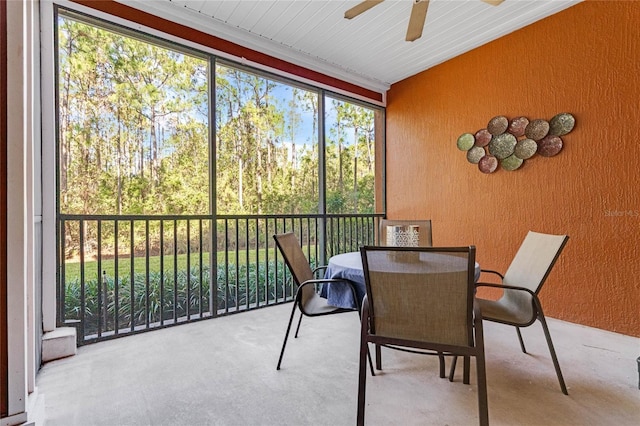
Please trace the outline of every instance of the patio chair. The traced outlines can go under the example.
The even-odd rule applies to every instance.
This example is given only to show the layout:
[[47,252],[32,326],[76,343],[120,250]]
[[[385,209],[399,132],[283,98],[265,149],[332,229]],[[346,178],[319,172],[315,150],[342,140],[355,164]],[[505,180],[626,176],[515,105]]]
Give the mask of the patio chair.
[[389,234],[387,231],[389,226],[418,226],[418,237],[417,246],[422,247],[428,247],[432,246],[432,229],[431,220],[400,220],[380,219],[379,226],[379,246],[385,246],[402,245],[400,244],[395,244],[388,238]]
[[[431,220],[400,220],[380,219],[379,226],[379,246],[405,246],[432,247],[432,229]],[[401,237],[395,238],[394,229],[388,228],[396,226],[407,227],[417,226],[417,241],[414,240],[415,237],[406,237],[401,229],[400,233]],[[376,363],[376,369],[382,370],[381,357],[381,349],[379,345],[375,345]],[[445,365],[444,358],[440,357],[440,376],[445,378]]]
[[488,426],[488,410],[482,320],[478,306],[474,302],[475,247],[435,248],[379,247],[361,248],[367,293],[364,299],[361,326],[357,420],[358,425],[364,425],[366,384],[366,356],[369,343],[388,346],[409,352],[430,353],[435,356],[446,355],[461,355],[476,358],[479,414],[479,424]]
[[[296,286],[296,291],[293,305],[276,370],[280,370],[281,365],[296,308],[301,311],[294,338],[297,338],[303,316],[314,317],[356,311],[360,314],[359,308],[350,309],[335,307],[327,304],[327,300],[318,294],[317,287],[324,283],[342,283],[350,288],[355,301],[356,299],[356,292],[351,281],[338,279],[315,278],[317,272],[326,269],[325,265],[312,270],[309,263],[295,234],[291,233],[286,233],[273,236],[277,246],[282,255]],[[372,376],[374,374],[373,365],[370,359]]]
[[[515,326],[522,352],[527,354],[521,333],[520,328],[532,325],[536,319],[541,323],[562,392],[568,396],[567,390],[538,295],[542,287],[564,247],[569,237],[565,235],[551,235],[529,231],[527,235],[504,275],[494,270],[482,270],[483,273],[495,274],[501,278],[502,284],[485,283],[479,282],[475,287],[491,287],[503,289],[503,294],[497,301],[477,298],[484,320]],[[451,369],[449,379],[453,380],[456,359],[454,358]]]

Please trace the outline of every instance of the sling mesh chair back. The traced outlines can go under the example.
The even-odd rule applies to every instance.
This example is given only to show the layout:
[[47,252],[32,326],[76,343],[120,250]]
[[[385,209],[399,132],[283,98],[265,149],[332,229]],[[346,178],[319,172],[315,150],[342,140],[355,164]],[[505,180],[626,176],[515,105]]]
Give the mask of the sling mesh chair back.
[[364,425],[366,382],[366,359],[368,344],[388,345],[411,352],[418,349],[422,353],[429,351],[434,355],[459,355],[476,357],[480,425],[488,425],[488,414],[482,321],[478,307],[474,303],[475,246],[452,248],[365,247],[361,249],[367,294],[363,303],[360,353],[357,422]]
[[[379,246],[401,246],[432,247],[432,229],[431,220],[402,220],[380,219],[379,226]],[[376,363],[376,369],[382,369],[382,357],[380,345],[375,345]],[[445,377],[445,365],[444,358],[440,357],[440,376]]]
[[280,368],[296,308],[300,309],[300,316],[296,330],[295,338],[298,334],[302,318],[305,315],[310,317],[357,311],[357,309],[345,309],[328,305],[326,300],[317,293],[317,286],[324,283],[337,282],[349,286],[356,301],[355,290],[352,283],[346,280],[336,279],[315,278],[315,272],[325,269],[327,267],[320,267],[313,271],[303,251],[298,239],[294,233],[284,233],[273,236],[277,246],[283,257],[296,287],[293,306],[287,328],[277,366],[278,371]]
[[395,227],[408,227],[412,231],[417,232],[417,241],[413,240],[418,244],[412,244],[415,246],[424,247],[428,247],[432,246],[432,229],[431,220],[398,220],[380,219],[379,226],[379,246],[386,246],[409,245],[411,244],[404,244],[407,240],[403,238],[403,243],[398,244],[397,241],[394,245],[394,233]]
[[484,319],[509,325],[515,326],[522,351],[526,352],[520,329],[532,325],[537,318],[541,323],[561,389],[564,394],[568,394],[540,301],[538,295],[541,289],[567,242],[569,237],[565,235],[551,235],[529,231],[504,275],[494,270],[482,270],[482,272],[498,275],[502,279],[502,284],[496,284],[479,282],[476,287],[493,287],[503,289],[503,294],[497,301],[478,298],[478,302]]

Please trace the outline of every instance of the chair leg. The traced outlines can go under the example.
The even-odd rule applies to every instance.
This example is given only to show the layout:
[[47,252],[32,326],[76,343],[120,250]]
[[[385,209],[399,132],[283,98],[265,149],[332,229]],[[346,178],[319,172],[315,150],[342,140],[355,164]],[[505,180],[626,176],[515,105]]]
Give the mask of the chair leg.
[[296,301],[293,301],[293,306],[288,324],[282,347],[281,350],[277,366],[277,370],[280,370],[281,364],[287,341],[290,331],[295,312],[296,306],[297,306]]
[[361,344],[360,352],[359,369],[358,398],[357,396],[357,426],[364,426],[365,405],[366,385],[366,355],[369,349],[364,347],[368,345],[364,340]]
[[[463,384],[470,384],[470,357],[465,355],[463,358]],[[449,375],[449,381],[453,383],[457,360],[457,356],[454,356],[452,362]]]
[[468,356],[464,356],[463,359],[463,384],[470,384],[470,357]]
[[440,378],[445,378],[445,358],[443,354],[444,353],[438,352],[439,363],[440,371]]
[[[375,376],[375,373],[371,356],[369,348],[369,346],[367,343],[367,356],[370,369],[372,376]],[[362,316],[361,307],[357,309],[360,321],[361,323],[362,321]],[[355,289],[351,285],[351,290],[355,301],[357,299],[355,291]]]
[[381,362],[381,346],[376,344],[375,346],[376,362],[376,369],[380,370],[382,369]]
[[[357,402],[357,426],[364,426],[365,408],[366,384],[366,359],[368,355],[371,367],[371,360],[369,352],[369,346],[366,338],[367,336],[367,325],[365,320],[361,321],[360,336],[359,367],[358,391]],[[365,306],[365,311],[364,318],[368,318],[368,311]]]
[[521,333],[520,327],[516,326],[515,326],[517,333],[520,345],[523,353],[527,353],[526,350]]
[[556,354],[551,338],[546,321],[541,309],[539,309],[539,314],[538,318],[542,325],[545,336],[552,359],[557,376],[561,389],[563,394],[568,395],[568,393],[563,377]]
[[478,396],[479,418],[479,424],[482,426],[489,426],[488,407],[486,372],[484,346],[484,342],[482,325],[480,322],[480,326],[476,326],[476,359],[477,381]]
[[373,363],[369,349],[369,345],[367,343],[367,356],[370,369],[372,376],[375,376],[375,373]]
[[452,363],[450,368],[449,379],[450,382],[453,382],[454,378],[455,371],[457,362],[457,356],[454,356],[452,360]]
[[303,315],[303,314],[301,311],[298,323],[296,328],[296,332],[294,336],[294,338],[297,338]]

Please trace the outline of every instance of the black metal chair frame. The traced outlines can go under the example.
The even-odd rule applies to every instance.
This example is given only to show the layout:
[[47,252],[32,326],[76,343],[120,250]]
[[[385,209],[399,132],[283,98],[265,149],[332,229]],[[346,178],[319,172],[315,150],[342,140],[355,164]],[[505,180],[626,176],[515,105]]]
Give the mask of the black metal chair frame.
[[[488,318],[484,320],[515,326],[522,353],[527,353],[522,336],[520,328],[528,327],[533,324],[536,320],[540,321],[550,353],[556,374],[563,394],[568,395],[568,391],[563,377],[554,346],[551,337],[541,303],[536,293],[526,288],[498,284],[484,283],[480,283],[475,287],[486,287],[524,291],[528,293],[532,298],[534,309],[536,313],[530,321],[526,323],[517,323]],[[504,278],[498,271],[484,270],[483,272],[496,274]]]
[[[319,284],[332,283],[342,283],[348,286],[353,296],[353,300],[357,300],[356,292],[353,283],[345,279],[333,279],[321,278],[311,279],[301,282],[297,276],[290,260],[285,250],[278,239],[282,235],[274,235],[273,237],[279,250],[282,255],[289,270],[292,278],[297,287],[290,316],[287,327],[276,370],[280,370],[283,357],[295,314],[296,308],[300,309],[300,314],[294,337],[297,338],[303,316],[316,317],[341,313],[357,311],[359,316],[362,314],[359,308],[351,309],[336,307],[330,311],[318,312],[319,313],[310,312],[305,308],[302,297],[305,287],[310,286],[314,286],[314,291]],[[312,272],[315,277],[318,271],[325,270],[328,266],[321,266],[314,269]],[[372,375],[375,375],[373,364],[369,354],[369,361]]]
[[[485,287],[522,291],[528,293],[532,299],[533,314],[529,321],[523,322],[512,322],[489,317],[483,317],[485,321],[490,321],[504,324],[514,326],[516,330],[522,352],[527,353],[520,329],[532,325],[537,319],[541,323],[547,344],[562,393],[568,396],[568,391],[560,367],[540,300],[539,301],[538,294],[560,255],[569,238],[567,235],[563,241],[553,259],[550,263],[535,292],[527,288],[509,285],[480,282],[476,283],[476,288]],[[463,382],[468,384],[469,370],[468,359],[464,358]],[[453,381],[455,372],[457,357],[453,357],[448,380]],[[494,270],[482,269],[481,273],[495,274],[503,281],[504,275]]]
[[[384,218],[380,219],[378,233],[378,242],[380,246],[387,247],[386,241],[385,228],[388,226],[400,226],[415,225],[415,224],[427,226],[427,231],[424,238],[421,242],[425,244],[423,247],[430,247],[433,245],[432,232],[432,223],[430,219],[412,219],[408,220],[404,219],[401,220],[389,219]],[[385,344],[383,345],[375,345],[376,370],[382,370],[382,358],[381,347],[412,353],[420,354],[433,355],[433,353],[397,347],[392,345]],[[438,353],[440,365],[440,377],[445,378],[445,359],[443,355]]]
[[[434,355],[441,359],[440,368],[441,372],[440,377],[444,377],[444,356],[453,356],[455,361],[457,356],[464,356],[465,363],[469,362],[471,356],[476,357],[476,369],[478,384],[479,423],[484,426],[489,424],[483,331],[481,311],[475,300],[473,289],[473,279],[475,272],[475,247],[457,248],[439,248],[374,247],[369,246],[361,248],[367,293],[364,298],[363,303],[361,321],[361,339],[359,363],[359,373],[357,423],[360,426],[364,425],[366,390],[366,358],[369,354],[368,347],[369,342],[377,346],[383,346],[414,353]],[[402,251],[460,251],[464,249],[469,250],[470,265],[468,278],[469,282],[468,305],[472,305],[469,322],[472,329],[469,335],[469,346],[461,346],[430,342],[418,341],[375,335],[375,314],[373,305],[369,303],[369,297],[371,290],[368,264],[366,258],[366,251],[375,250]]]

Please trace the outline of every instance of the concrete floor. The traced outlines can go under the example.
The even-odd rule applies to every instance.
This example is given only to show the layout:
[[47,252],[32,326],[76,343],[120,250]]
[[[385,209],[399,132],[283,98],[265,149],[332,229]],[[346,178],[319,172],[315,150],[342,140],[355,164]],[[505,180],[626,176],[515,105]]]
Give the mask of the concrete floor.
[[[290,307],[285,305],[165,329],[82,347],[76,356],[47,363],[37,377],[38,390],[45,403],[45,422],[46,426],[99,425],[352,425],[356,422],[357,371],[359,325],[357,313],[303,319],[300,337],[289,342],[281,371],[275,369]],[[529,354],[521,353],[515,331],[512,327],[485,322],[489,417],[492,425],[640,425],[640,394],[636,359],[640,354],[640,339],[549,319],[549,325],[570,395],[561,394],[539,322],[522,331]],[[460,364],[454,383],[439,378],[437,358],[383,349],[383,370],[375,377],[368,376],[366,425],[475,425],[478,421],[475,363],[472,359],[471,385],[462,385]]]

